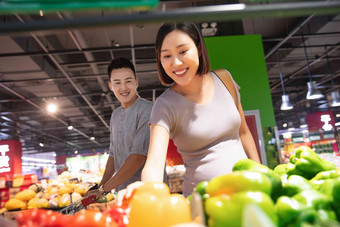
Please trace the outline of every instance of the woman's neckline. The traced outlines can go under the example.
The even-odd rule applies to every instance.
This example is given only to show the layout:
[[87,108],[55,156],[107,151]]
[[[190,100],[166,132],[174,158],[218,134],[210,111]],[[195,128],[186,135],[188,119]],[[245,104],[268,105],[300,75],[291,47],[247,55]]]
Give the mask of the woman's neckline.
[[189,102],[192,103],[197,104],[195,105],[207,106],[211,104],[214,98],[216,90],[216,87],[215,80],[211,74],[212,73],[208,73],[207,76],[209,76],[209,79],[211,79],[212,84],[210,85],[212,90],[213,90],[211,95],[210,93],[210,98],[206,98],[209,100],[204,100],[203,102],[199,102],[195,101],[192,97],[191,99],[190,96],[187,96],[171,88],[169,88],[169,90],[177,95],[181,96],[182,97]]

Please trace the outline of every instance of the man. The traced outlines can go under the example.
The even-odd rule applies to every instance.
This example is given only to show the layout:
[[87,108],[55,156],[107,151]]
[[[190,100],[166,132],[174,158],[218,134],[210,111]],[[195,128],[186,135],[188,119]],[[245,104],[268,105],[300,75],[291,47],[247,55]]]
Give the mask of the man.
[[116,188],[117,191],[123,189],[128,185],[136,181],[141,181],[141,174],[146,158],[149,145],[150,129],[148,124],[153,103],[140,97],[137,93],[138,82],[133,64],[128,60],[124,58],[120,58],[112,61],[108,68],[108,73],[109,79],[108,86],[122,105],[114,110],[111,116],[110,125],[110,141],[109,156],[103,176],[98,189],[91,190],[84,196],[95,195],[98,197],[104,193]]

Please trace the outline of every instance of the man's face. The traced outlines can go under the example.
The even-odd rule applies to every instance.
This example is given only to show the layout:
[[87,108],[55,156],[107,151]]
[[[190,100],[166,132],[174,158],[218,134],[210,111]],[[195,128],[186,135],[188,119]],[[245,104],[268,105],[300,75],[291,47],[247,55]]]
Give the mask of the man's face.
[[110,89],[115,95],[117,99],[121,102],[122,107],[126,109],[127,108],[133,104],[137,97],[137,93],[136,92],[138,85],[138,81],[135,77],[132,70],[128,68],[119,68],[121,69],[116,69],[112,70],[110,80],[108,84]]

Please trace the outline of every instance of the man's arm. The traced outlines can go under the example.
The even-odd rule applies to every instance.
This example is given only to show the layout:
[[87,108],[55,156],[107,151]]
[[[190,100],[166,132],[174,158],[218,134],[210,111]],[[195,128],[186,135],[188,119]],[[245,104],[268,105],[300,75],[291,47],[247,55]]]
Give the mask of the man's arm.
[[110,156],[109,157],[107,161],[104,173],[102,179],[100,183],[100,185],[104,184],[110,180],[110,179],[113,175],[115,171],[114,160],[114,158]]
[[133,154],[127,158],[123,164],[115,174],[106,182],[105,183],[103,187],[104,191],[109,191],[117,187],[132,177],[138,170],[138,169],[142,167],[146,159],[145,155]]

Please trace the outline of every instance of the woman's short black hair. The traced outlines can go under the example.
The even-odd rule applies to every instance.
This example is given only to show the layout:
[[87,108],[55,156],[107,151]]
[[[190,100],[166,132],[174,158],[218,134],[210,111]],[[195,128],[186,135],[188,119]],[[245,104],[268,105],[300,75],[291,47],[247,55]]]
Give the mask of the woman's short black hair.
[[173,24],[164,24],[159,28],[155,44],[155,48],[157,63],[158,76],[162,84],[168,86],[174,83],[174,82],[166,73],[162,66],[160,57],[161,53],[161,48],[164,40],[167,35],[171,32],[176,30],[184,32],[189,35],[189,36],[194,42],[198,50],[199,56],[199,66],[196,74],[202,75],[208,73],[210,70],[210,65],[207,51],[205,43],[202,35],[197,27],[194,23],[175,23]]
[[109,81],[111,78],[111,72],[116,69],[124,68],[128,68],[132,70],[133,73],[135,78],[136,78],[136,74],[134,66],[131,62],[131,61],[125,58],[119,58],[111,61],[110,65],[108,67],[108,75]]

